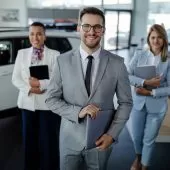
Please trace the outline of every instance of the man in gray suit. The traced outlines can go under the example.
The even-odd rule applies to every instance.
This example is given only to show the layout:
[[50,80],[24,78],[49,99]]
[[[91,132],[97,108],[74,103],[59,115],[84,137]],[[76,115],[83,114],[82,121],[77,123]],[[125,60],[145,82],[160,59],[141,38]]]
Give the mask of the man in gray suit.
[[[81,39],[81,43],[79,49],[71,51],[61,55],[57,58],[56,65],[48,89],[46,103],[50,110],[62,117],[60,132],[60,170],[79,170],[83,168],[90,170],[106,170],[107,161],[110,155],[112,149],[111,144],[117,140],[118,136],[129,117],[129,114],[131,110],[132,104],[130,85],[127,71],[122,58],[107,51],[101,48],[100,43],[102,37],[105,31],[105,18],[102,11],[93,7],[86,7],[80,13],[79,24],[77,29],[80,33]],[[114,114],[114,107],[113,100],[115,93],[117,96],[119,105],[109,128],[96,142],[96,147],[92,149],[86,149],[86,120],[88,114],[92,118],[97,118],[99,110],[106,111],[111,110]]]

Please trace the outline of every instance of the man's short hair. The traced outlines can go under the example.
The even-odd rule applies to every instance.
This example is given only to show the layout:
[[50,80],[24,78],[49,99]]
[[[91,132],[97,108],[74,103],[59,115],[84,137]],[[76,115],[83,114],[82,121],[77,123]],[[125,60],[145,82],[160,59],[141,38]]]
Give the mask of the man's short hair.
[[103,26],[105,26],[105,17],[103,11],[95,7],[87,7],[83,8],[80,12],[79,17],[79,22],[81,22],[83,15],[88,14],[92,14],[101,16],[103,20]]
[[39,22],[33,22],[30,26],[30,27],[33,26],[37,26],[41,27],[44,31],[45,33],[46,29],[43,23]]

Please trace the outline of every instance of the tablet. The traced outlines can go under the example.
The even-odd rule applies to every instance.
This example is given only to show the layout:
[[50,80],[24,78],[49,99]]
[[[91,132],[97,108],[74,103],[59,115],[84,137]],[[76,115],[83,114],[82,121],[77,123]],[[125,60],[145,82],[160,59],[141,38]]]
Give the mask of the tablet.
[[34,77],[40,80],[47,79],[49,79],[49,76],[48,65],[39,65],[35,66],[31,66],[29,67],[30,71],[30,76],[33,77]]

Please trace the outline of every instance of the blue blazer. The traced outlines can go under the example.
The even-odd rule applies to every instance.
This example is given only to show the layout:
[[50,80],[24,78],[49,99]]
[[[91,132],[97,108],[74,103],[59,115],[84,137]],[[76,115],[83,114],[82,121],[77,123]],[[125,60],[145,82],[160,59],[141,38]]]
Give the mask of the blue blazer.
[[[141,110],[145,104],[147,109],[150,113],[161,112],[166,112],[168,107],[167,100],[168,95],[170,95],[170,60],[169,56],[166,62],[162,62],[160,61],[156,68],[157,75],[161,75],[161,83],[160,87],[157,88],[156,87],[154,96],[143,96],[136,94],[135,90],[133,88],[132,91],[134,107],[138,110]],[[134,70],[137,66],[146,65],[149,57],[149,55],[152,53],[148,50],[137,50],[135,53],[134,57],[131,60],[128,66],[128,69],[130,82],[133,87],[136,86],[143,86],[144,79],[139,78],[134,75]]]

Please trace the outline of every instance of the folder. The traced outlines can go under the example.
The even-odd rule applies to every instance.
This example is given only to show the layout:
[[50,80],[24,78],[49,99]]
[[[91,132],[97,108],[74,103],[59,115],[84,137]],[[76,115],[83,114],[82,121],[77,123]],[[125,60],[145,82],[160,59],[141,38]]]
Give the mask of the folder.
[[98,139],[106,132],[107,132],[108,128],[109,128],[111,123],[113,119],[114,114],[114,110],[108,110],[106,111],[100,111],[97,113],[97,117],[94,119],[93,119],[89,116],[87,116],[86,133],[86,149],[91,149],[96,147],[95,143],[97,140]]
[[35,66],[30,66],[29,68],[30,72],[30,76],[33,77],[34,77],[40,80],[47,79],[49,79],[49,76],[48,65],[39,65]]
[[[139,66],[135,68],[134,75],[141,78],[146,80],[149,79],[156,77],[156,66],[152,65],[148,65],[144,66]],[[146,90],[151,90],[156,88],[157,87],[148,86],[150,85],[145,85],[144,88],[148,89]]]
[[156,67],[152,65],[148,65],[144,66],[139,66],[135,68],[134,73],[135,76],[145,79],[150,79],[156,77]]

